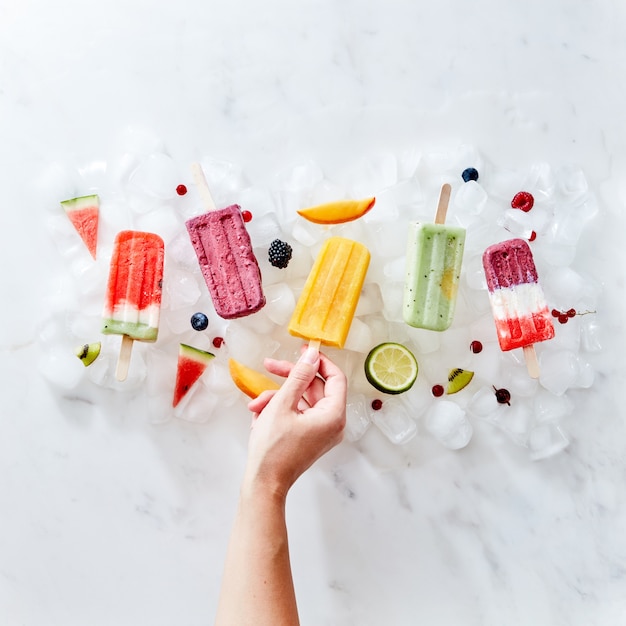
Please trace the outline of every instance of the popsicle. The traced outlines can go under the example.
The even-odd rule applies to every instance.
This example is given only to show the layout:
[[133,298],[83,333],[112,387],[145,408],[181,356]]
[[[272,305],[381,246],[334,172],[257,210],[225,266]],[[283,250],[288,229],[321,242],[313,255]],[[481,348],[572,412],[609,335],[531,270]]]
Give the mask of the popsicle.
[[199,164],[193,164],[192,169],[198,189],[204,201],[207,212],[187,220],[186,226],[204,278],[213,301],[216,312],[225,319],[239,318],[254,313],[262,308],[266,302],[262,287],[261,274],[239,206],[235,204],[218,210],[211,197],[205,177]]
[[533,344],[553,338],[555,333],[550,314],[538,277],[532,253],[526,241],[519,239],[512,239],[488,247],[483,254],[483,265],[487,281],[491,306],[501,350],[507,351],[520,347],[524,348],[524,354],[529,372],[532,377],[538,377],[539,371]]
[[403,319],[409,326],[438,331],[444,331],[452,324],[460,277],[465,238],[465,229],[445,224],[445,220],[451,189],[449,184],[443,184],[434,224],[414,222],[409,225],[406,265],[406,274],[403,299]]
[[153,342],[157,340],[162,290],[164,255],[164,245],[162,240],[157,234],[128,230],[119,232],[116,237],[111,262],[103,316],[102,333],[107,334],[119,334],[123,336],[116,376],[119,381],[126,380],[132,347],[134,340]]
[[338,237],[331,237],[325,241],[310,272],[296,306],[288,327],[290,334],[309,340],[311,345],[322,343],[326,345],[341,348],[345,343],[353,318],[370,260],[370,253],[363,244],[349,239]]

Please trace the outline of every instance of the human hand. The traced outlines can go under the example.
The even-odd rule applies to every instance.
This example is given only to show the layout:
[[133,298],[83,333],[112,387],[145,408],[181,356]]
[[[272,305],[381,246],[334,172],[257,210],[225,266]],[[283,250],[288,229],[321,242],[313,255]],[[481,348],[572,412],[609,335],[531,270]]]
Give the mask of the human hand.
[[251,401],[248,405],[253,414],[244,487],[249,486],[256,489],[260,486],[283,498],[300,475],[325,453],[341,441],[345,424],[347,384],[345,375],[333,362],[313,348],[308,348],[296,363],[266,359],[265,366],[267,370],[286,379],[281,388],[275,391],[267,391]]

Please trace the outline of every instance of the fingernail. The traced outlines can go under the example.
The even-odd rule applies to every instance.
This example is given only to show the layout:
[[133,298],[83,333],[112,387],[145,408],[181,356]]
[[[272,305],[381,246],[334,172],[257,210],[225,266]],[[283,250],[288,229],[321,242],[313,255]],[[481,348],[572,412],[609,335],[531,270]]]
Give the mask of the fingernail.
[[310,347],[305,351],[300,358],[301,362],[312,365],[316,364],[319,358],[319,353],[317,349]]

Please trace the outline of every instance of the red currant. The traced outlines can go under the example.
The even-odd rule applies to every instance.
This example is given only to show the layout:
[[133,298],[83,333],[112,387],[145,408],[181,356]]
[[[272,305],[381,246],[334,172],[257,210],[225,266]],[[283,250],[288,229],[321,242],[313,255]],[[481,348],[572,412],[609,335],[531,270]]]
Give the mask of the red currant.
[[438,397],[442,396],[444,393],[444,387],[438,384],[433,386],[431,391],[432,391],[433,396]]
[[553,317],[557,318],[562,314],[556,309],[552,309],[551,314]]
[[470,350],[475,354],[477,354],[481,352],[483,348],[483,346],[481,342],[477,340],[475,340],[471,342],[470,346]]
[[176,187],[176,191],[178,195],[182,196],[186,194],[187,192],[187,187],[183,184],[181,184]]
[[242,213],[242,217],[244,222],[246,222],[246,223],[251,221],[253,216],[251,212],[247,210],[243,210]]
[[511,203],[512,208],[516,208],[521,210],[527,212],[531,210],[534,204],[534,199],[532,195],[528,192],[523,191],[517,193],[512,200]]
[[565,313],[560,313],[558,317],[558,321],[562,324],[568,323],[567,322],[569,318],[567,314]]
[[219,348],[223,345],[224,341],[225,340],[221,337],[215,337],[214,339],[213,337],[212,343],[215,348]]
[[537,236],[537,235],[536,231],[532,230],[530,235],[529,237],[529,241],[532,242],[536,240]]
[[497,402],[501,404],[506,404],[510,406],[510,402],[511,396],[510,392],[504,388],[497,389],[494,387]]
[[374,399],[371,404],[373,410],[377,411],[381,409],[383,405],[383,402],[379,399]]
[[576,314],[576,310],[572,308],[567,311],[567,316],[571,318],[573,318]]

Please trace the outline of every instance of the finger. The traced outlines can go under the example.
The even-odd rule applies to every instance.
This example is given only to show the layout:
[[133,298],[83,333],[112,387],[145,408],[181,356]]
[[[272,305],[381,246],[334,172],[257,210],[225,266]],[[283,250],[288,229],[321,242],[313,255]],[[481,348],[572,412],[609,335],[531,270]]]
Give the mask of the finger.
[[319,352],[314,348],[308,348],[302,355],[298,361],[292,368],[287,378],[281,387],[276,393],[276,398],[286,401],[292,410],[297,409],[299,402],[309,387],[314,378],[316,377],[320,363]]
[[264,365],[268,372],[286,378],[294,367],[294,365],[292,362],[284,360],[278,360],[270,358],[264,358]]
[[248,405],[248,409],[253,413],[260,414],[275,394],[276,394],[277,390],[267,390],[262,392],[259,396],[249,401]]

